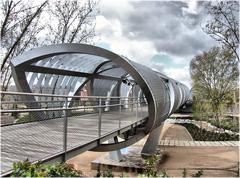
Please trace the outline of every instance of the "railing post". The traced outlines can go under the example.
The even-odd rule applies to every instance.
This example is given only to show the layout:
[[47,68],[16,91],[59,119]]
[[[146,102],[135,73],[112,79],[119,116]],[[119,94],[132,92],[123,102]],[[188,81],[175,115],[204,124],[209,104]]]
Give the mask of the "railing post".
[[98,121],[98,136],[101,137],[101,120],[102,114],[102,110],[101,106],[102,106],[101,102],[102,102],[101,98],[99,98],[99,108]]
[[135,99],[136,105],[136,121],[138,121],[138,98]]
[[121,97],[119,100],[119,105],[120,103],[119,108],[119,130],[121,127],[121,118],[122,106]]
[[133,106],[134,100],[132,96],[131,100],[131,104],[130,102],[131,108],[131,112],[133,112]]
[[[86,112],[85,109],[86,101],[85,100],[81,103],[83,103],[84,112],[83,110],[84,114]],[[81,99],[82,101],[82,98]]]
[[63,145],[64,155],[63,160],[65,163],[66,159],[67,144],[67,127],[68,123],[67,112],[68,105],[67,107],[68,103],[68,99],[69,98],[65,97],[65,102],[64,117],[64,123],[63,121],[64,126],[62,127],[64,127],[63,132]]

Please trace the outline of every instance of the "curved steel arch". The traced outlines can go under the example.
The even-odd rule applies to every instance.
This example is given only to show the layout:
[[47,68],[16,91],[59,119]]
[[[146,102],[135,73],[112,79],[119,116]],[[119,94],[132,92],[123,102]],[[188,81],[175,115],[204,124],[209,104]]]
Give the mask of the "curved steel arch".
[[[147,67],[132,61],[126,58],[104,49],[94,46],[82,44],[58,44],[56,45],[46,46],[39,48],[33,49],[16,58],[11,61],[12,71],[13,76],[17,87],[20,91],[25,92],[31,92],[25,73],[31,68],[33,63],[40,61],[47,58],[67,54],[80,54],[91,55],[91,57],[97,57],[106,59],[105,62],[109,61],[113,62],[130,74],[134,80],[140,87],[144,94],[148,103],[149,118],[146,124],[146,133],[148,133],[152,130],[160,125],[168,116],[182,105],[188,97],[190,93],[181,94],[185,91],[188,90],[186,86],[166,76],[154,71]],[[175,89],[171,89],[172,93],[174,91],[174,96],[172,96],[169,87],[168,82],[175,84],[170,85]],[[48,68],[49,72],[54,69]],[[28,99],[35,100],[29,96],[29,97]],[[104,62],[102,62],[98,65],[100,65]],[[178,93],[180,93],[180,97],[179,97]],[[60,69],[63,71],[65,69]],[[97,73],[95,71],[94,75]]]

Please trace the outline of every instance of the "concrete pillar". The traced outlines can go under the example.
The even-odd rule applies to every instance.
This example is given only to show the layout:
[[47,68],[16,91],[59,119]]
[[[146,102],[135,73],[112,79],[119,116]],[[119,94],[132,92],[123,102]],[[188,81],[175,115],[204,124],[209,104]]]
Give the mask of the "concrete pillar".
[[[109,152],[109,157],[111,160],[118,161],[119,162],[123,160],[122,153],[121,155],[121,150],[115,150],[117,151],[113,151]],[[108,143],[117,143],[118,141],[118,137],[117,136],[113,138],[109,140],[108,139]]]
[[141,154],[144,159],[145,156],[145,158],[150,156],[156,153],[159,141],[161,129],[160,126],[156,128],[150,133],[148,138],[141,152]]

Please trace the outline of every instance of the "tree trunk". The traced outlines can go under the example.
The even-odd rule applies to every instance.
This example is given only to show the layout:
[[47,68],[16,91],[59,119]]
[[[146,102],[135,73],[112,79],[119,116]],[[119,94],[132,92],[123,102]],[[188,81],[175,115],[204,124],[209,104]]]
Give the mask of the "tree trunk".
[[219,111],[219,109],[220,103],[216,102],[213,102],[212,104],[212,108],[214,115],[215,119],[217,120],[219,125],[220,125]]

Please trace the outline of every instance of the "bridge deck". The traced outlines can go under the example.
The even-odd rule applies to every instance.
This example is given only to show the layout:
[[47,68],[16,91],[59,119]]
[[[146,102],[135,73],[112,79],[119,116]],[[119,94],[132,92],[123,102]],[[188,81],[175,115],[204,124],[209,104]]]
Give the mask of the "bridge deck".
[[[12,167],[12,163],[21,160],[26,160],[27,158],[31,161],[36,161],[45,158],[63,151],[63,140],[64,136],[63,132],[64,128],[64,118],[59,118],[57,119],[47,120],[38,122],[34,122],[25,124],[20,124],[8,126],[1,127],[1,171],[4,172],[10,170]],[[98,114],[86,114],[88,115],[77,116],[68,118],[67,145],[67,149],[77,146],[83,145],[88,143],[93,140],[98,138]],[[121,120],[121,128],[128,126],[137,121],[136,114],[134,111],[124,110],[120,115],[119,112],[106,112],[102,113],[101,134],[102,135],[109,133],[109,134],[114,130],[119,129],[119,117]],[[138,112],[138,119],[142,118],[147,116],[147,108],[144,108],[142,112]]]

